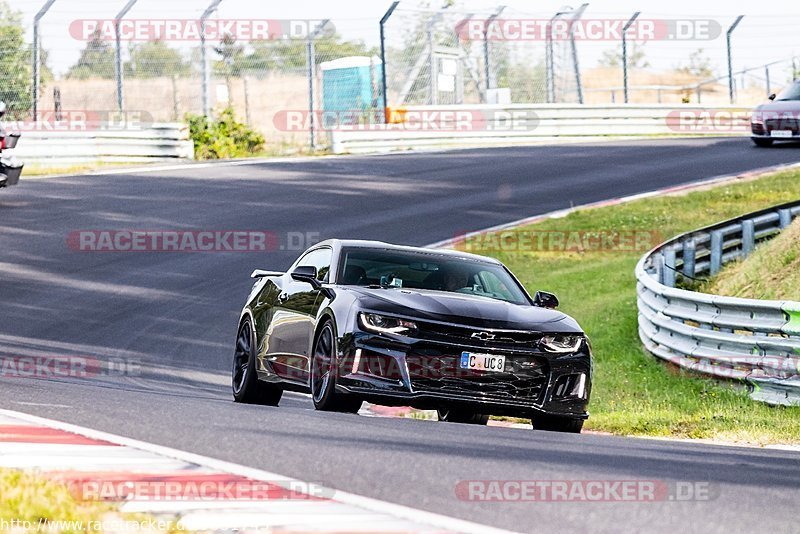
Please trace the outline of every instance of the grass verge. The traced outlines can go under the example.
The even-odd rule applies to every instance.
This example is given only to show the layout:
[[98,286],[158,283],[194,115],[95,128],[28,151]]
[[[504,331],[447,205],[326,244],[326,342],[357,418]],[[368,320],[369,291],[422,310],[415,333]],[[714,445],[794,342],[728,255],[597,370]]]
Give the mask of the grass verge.
[[722,295],[746,298],[777,300],[800,300],[800,218],[775,238],[757,247],[747,259],[729,264],[712,280],[701,286],[701,291]]
[[168,520],[155,520],[139,514],[119,514],[111,504],[99,502],[89,502],[77,500],[66,485],[51,481],[31,473],[18,470],[0,469],[0,532],[31,532],[68,534],[89,533],[108,531],[165,532],[183,532],[178,529],[178,524]]
[[[716,439],[721,441],[755,443],[800,443],[800,407],[774,407],[751,401],[739,386],[690,375],[666,365],[643,350],[638,335],[634,267],[646,247],[598,251],[570,252],[569,240],[588,232],[628,232],[640,237],[657,236],[665,238],[753,211],[800,198],[800,172],[788,171],[749,181],[743,181],[699,191],[641,200],[619,205],[577,211],[563,218],[547,220],[518,229],[515,239],[520,245],[524,236],[531,236],[535,245],[544,236],[545,247],[519,247],[515,250],[488,248],[489,240],[472,243],[466,248],[473,252],[494,256],[508,265],[532,292],[539,289],[557,293],[562,303],[560,309],[576,318],[592,339],[595,358],[595,371],[589,421],[585,428],[627,435],[665,436]],[[566,245],[562,251],[556,239],[559,235]]]

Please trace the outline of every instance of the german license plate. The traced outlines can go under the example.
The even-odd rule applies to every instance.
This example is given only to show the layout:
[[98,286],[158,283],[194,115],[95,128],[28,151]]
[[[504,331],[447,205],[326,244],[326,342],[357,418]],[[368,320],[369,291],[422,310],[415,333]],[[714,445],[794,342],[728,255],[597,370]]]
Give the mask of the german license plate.
[[460,366],[463,369],[497,372],[504,372],[506,356],[483,354],[466,352],[462,352]]
[[788,138],[793,137],[793,131],[791,130],[774,130],[771,132],[771,136],[773,137]]

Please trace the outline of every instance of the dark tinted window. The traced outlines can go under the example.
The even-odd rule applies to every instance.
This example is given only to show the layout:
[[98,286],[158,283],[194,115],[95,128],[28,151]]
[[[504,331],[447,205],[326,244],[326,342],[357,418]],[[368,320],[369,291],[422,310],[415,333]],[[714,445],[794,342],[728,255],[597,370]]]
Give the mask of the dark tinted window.
[[491,298],[519,304],[529,303],[521,288],[503,266],[477,260],[447,256],[441,254],[369,249],[345,249],[343,253],[342,272],[339,283],[343,285],[380,286],[398,287],[459,293]]

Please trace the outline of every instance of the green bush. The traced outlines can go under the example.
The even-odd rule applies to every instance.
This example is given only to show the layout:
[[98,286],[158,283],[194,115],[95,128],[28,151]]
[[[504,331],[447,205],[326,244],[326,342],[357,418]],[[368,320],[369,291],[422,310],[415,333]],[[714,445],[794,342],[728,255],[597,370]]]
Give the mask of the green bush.
[[196,159],[220,159],[244,157],[253,155],[263,150],[265,142],[265,138],[262,134],[243,123],[237,121],[234,110],[230,107],[223,110],[214,121],[202,115],[187,115],[191,138],[194,143],[194,153]]

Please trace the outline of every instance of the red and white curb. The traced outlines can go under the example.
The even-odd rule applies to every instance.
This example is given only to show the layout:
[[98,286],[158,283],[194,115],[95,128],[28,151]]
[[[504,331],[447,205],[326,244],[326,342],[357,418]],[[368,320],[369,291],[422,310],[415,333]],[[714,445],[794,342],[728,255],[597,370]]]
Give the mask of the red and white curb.
[[268,472],[18,412],[0,409],[0,467],[33,471],[44,477],[64,483],[80,498],[117,502],[121,513],[145,513],[192,531],[209,531],[310,532],[437,532],[498,533],[507,531],[331,489]]

